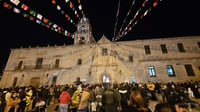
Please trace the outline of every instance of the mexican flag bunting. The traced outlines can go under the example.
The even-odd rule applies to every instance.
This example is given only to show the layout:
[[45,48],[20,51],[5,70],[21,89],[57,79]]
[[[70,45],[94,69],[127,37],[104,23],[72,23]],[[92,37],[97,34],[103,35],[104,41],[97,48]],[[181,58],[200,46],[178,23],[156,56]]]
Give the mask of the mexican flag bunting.
[[52,26],[53,24],[50,20],[48,24],[48,25]]
[[45,27],[47,25],[45,23],[41,23],[41,25]]
[[142,7],[145,7],[145,5],[148,0],[145,0],[142,5]]
[[47,24],[48,23],[48,19],[44,17],[43,20],[43,22]]
[[30,16],[26,13],[23,13],[23,17],[27,18],[28,17]]
[[78,6],[79,10],[82,10],[82,5],[81,4]]
[[79,18],[79,14],[75,15],[78,17],[76,18]]
[[157,6],[158,2],[158,0],[155,0],[154,4],[153,2],[153,7]]
[[67,32],[68,34],[67,30],[65,30],[64,35],[67,36]]
[[69,18],[68,14],[65,14],[65,16],[68,20],[69,22],[70,20],[70,16]]
[[79,5],[80,4],[80,0],[78,0]]
[[56,4],[56,1],[54,0],[52,0],[52,4]]
[[70,8],[74,7],[73,6],[72,2],[70,0]]
[[144,14],[144,16],[146,16],[148,12],[148,10],[146,10]]
[[54,30],[54,28],[52,27],[49,28],[52,30]]
[[35,11],[31,9],[30,8],[29,14],[34,15],[32,16],[36,16],[37,12],[36,14],[36,11]]
[[49,30],[50,27],[47,23],[46,28],[48,28]]
[[57,6],[57,10],[61,10],[61,8],[58,4]]
[[36,20],[36,23],[41,24],[41,21],[40,20]]
[[71,18],[70,22],[73,23],[73,20]]
[[36,19],[32,16],[29,16],[29,18],[32,22],[33,21]]
[[38,19],[41,20],[42,20],[43,16],[42,15],[38,13],[37,16]]
[[68,32],[67,34],[68,38],[70,36],[70,32]]
[[64,15],[65,14],[64,10],[61,10],[61,14]]
[[19,0],[10,0],[10,2],[11,2],[17,6],[20,2]]
[[20,13],[20,10],[17,8],[13,8],[13,11],[18,14]]
[[54,24],[53,27],[56,28],[57,26],[57,24]]
[[13,7],[11,5],[5,2],[4,2],[3,6],[8,9],[11,9]]
[[66,3],[70,2],[68,1],[70,0],[65,0]]
[[25,10],[25,11],[29,10],[29,7],[25,4],[23,3],[21,6],[21,8]]
[[58,27],[58,31],[61,31],[61,27],[59,25]]

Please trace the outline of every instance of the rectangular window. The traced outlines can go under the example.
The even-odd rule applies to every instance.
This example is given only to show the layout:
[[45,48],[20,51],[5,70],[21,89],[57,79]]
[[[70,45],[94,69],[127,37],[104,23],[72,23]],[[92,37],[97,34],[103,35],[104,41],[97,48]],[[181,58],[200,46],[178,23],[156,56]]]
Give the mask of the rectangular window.
[[171,76],[175,76],[175,73],[172,65],[166,65],[166,68],[168,76],[173,77]]
[[55,85],[57,81],[57,76],[53,76],[52,84]]
[[20,61],[18,64],[18,65],[17,69],[20,70],[21,70],[23,65],[23,61]]
[[55,64],[55,68],[59,68],[60,59],[56,59]]
[[200,47],[200,42],[197,42],[199,49]]
[[179,52],[185,52],[185,51],[184,47],[182,43],[178,43],[177,45],[179,50]]
[[78,63],[76,64],[81,65],[82,63],[82,59],[78,59]]
[[129,62],[133,62],[133,56],[131,54],[129,57]]
[[156,77],[155,67],[153,66],[149,66],[148,68],[150,77]]
[[146,55],[151,54],[150,48],[149,45],[145,45],[144,47]]
[[38,58],[36,62],[36,66],[35,67],[36,69],[40,69],[42,66],[43,58]]
[[160,46],[163,54],[169,53],[168,52],[165,44],[161,44]]
[[107,55],[107,48],[103,48],[102,51],[102,55],[105,56]]
[[184,65],[188,76],[195,76],[192,66],[193,65],[187,64],[185,65]]
[[13,87],[15,87],[17,83],[18,78],[16,77],[15,76],[13,83]]

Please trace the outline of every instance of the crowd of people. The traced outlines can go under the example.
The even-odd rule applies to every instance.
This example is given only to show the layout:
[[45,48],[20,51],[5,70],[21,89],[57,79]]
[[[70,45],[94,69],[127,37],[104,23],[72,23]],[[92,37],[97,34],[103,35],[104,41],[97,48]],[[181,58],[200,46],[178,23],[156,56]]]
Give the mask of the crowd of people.
[[[200,81],[173,82],[169,82],[165,83],[161,82],[159,83],[150,81],[146,83],[115,83],[111,84],[107,83],[101,84],[81,84],[83,83],[60,85],[55,85],[47,86],[41,85],[38,89],[31,86],[20,87],[0,88],[0,112],[47,112],[47,108],[52,105],[55,105],[54,112],[186,112],[195,107],[200,105],[191,99],[191,97],[200,98]],[[162,97],[162,102],[155,106],[155,110],[151,110],[148,106],[150,100],[157,100],[156,94],[160,94]]]

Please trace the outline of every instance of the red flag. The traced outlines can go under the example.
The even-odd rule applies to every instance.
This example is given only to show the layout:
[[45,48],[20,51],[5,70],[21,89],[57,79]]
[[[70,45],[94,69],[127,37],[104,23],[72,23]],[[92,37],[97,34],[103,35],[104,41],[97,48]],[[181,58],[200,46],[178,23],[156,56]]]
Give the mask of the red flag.
[[70,18],[67,13],[65,16],[68,20],[69,22],[70,20]]
[[61,31],[61,27],[59,25],[58,27],[58,31]]
[[32,21],[36,20],[35,19],[33,16],[31,16],[28,18]]
[[70,33],[68,31],[67,34],[68,38],[70,35]]
[[44,17],[43,20],[44,23],[48,23],[48,19]]
[[3,6],[8,9],[11,9],[13,7],[11,5],[5,2],[4,2]]
[[25,4],[23,3],[21,6],[21,8],[25,10],[25,11],[29,10],[29,7]]
[[49,30],[50,27],[47,23],[46,28],[48,28]]
[[80,0],[78,0],[79,5],[80,4]]
[[52,0],[52,4],[56,4],[56,1],[54,0]]
[[143,4],[141,5],[144,7],[145,7],[146,1],[147,0],[145,0]]
[[74,7],[73,6],[72,2],[70,0],[70,8]]
[[153,7],[154,7],[158,4],[158,0],[155,0],[154,4],[153,2]]
[[79,14],[75,15],[78,17],[76,18],[79,18]]

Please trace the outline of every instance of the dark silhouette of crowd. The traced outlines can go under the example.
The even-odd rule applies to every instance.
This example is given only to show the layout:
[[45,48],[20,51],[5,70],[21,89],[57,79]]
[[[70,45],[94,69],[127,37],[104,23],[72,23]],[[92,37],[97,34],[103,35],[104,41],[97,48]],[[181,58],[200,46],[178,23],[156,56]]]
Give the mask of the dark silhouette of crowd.
[[[150,81],[146,83],[115,83],[111,84],[107,83],[99,84],[89,84],[83,83],[60,85],[52,85],[50,86],[46,85],[42,85],[37,88],[30,86],[20,87],[0,88],[0,112],[47,112],[47,108],[52,105],[55,105],[54,112],[185,112],[189,111],[200,104],[190,99],[193,98],[200,98],[200,81],[173,82],[169,82],[165,83],[161,82],[159,83]],[[162,102],[157,104],[155,107],[155,110],[151,110],[148,106],[150,100],[157,101],[156,93],[162,96]]]

